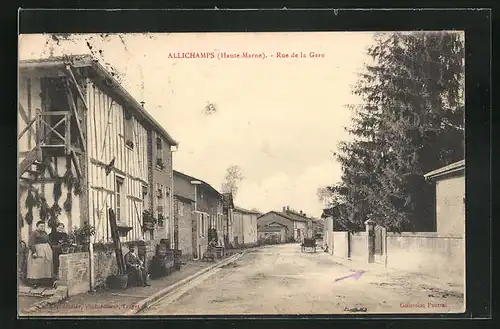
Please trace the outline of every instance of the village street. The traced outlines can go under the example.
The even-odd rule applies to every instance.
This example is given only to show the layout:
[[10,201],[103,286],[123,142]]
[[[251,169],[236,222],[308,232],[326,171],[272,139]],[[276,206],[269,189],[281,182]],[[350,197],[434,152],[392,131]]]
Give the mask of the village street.
[[285,244],[259,248],[228,264],[211,275],[184,294],[178,294],[177,298],[164,298],[140,314],[147,315],[180,315],[277,314],[340,314],[357,312],[380,313],[431,313],[462,312],[463,299],[462,288],[441,281],[412,274],[384,270],[370,267],[359,278],[351,277],[335,281],[363,269],[337,263],[335,258],[318,248],[316,253],[301,253],[299,244]]

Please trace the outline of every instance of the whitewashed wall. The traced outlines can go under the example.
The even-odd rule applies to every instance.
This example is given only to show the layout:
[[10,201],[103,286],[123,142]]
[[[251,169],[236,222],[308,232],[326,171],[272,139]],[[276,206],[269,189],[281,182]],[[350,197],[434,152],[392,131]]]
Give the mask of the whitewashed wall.
[[[61,187],[62,194],[58,203],[62,210],[61,214],[58,216],[58,220],[64,224],[66,228],[66,232],[69,232],[75,225],[79,227],[80,213],[80,196],[76,196],[72,193],[72,207],[70,213],[65,212],[63,205],[67,198],[68,191],[64,183]],[[24,219],[28,211],[25,205],[28,192],[25,190],[20,193],[19,206],[19,210],[23,218],[24,225],[21,229],[21,239],[26,242],[29,236],[30,228]],[[53,197],[54,182],[44,183],[43,188],[41,183],[32,184],[41,194],[43,189],[44,191],[43,196],[45,197],[50,208],[54,203],[54,195]],[[57,161],[57,174],[61,177],[66,173],[66,158],[60,156]],[[40,220],[39,209],[35,207],[33,209],[33,221],[31,226],[31,230],[35,229],[36,222]],[[48,173],[44,172],[44,177],[49,177]],[[50,233],[50,229],[47,228],[47,233]],[[72,165],[73,172],[75,172],[74,166]]]
[[[41,101],[40,92],[41,94],[40,75],[33,71],[28,74],[20,74],[19,79],[19,102],[28,115],[30,120],[34,118],[36,113],[36,109],[41,107]],[[35,145],[35,134],[28,131],[23,136],[18,142],[18,148],[19,152],[25,152],[31,150]],[[18,134],[28,125],[18,112]],[[22,157],[19,157],[19,164],[22,160]],[[35,125],[32,125],[34,133]]]
[[[88,150],[91,163],[89,167],[89,195],[90,209],[89,214],[91,223],[96,226],[96,241],[107,239],[111,237],[107,214],[108,208],[114,208],[116,203],[115,192],[115,183],[117,175],[124,178],[123,192],[126,194],[122,201],[121,220],[133,228],[124,240],[125,241],[150,238],[148,234],[143,234],[141,227],[143,206],[142,201],[142,186],[147,186],[148,182],[147,151],[147,130],[133,117],[134,134],[134,146],[132,150],[125,145],[125,115],[123,107],[91,82],[87,85],[87,102],[89,106],[88,121]],[[105,171],[105,165],[109,164],[115,157],[115,171],[106,176]]]
[[[20,72],[19,79],[19,90],[18,88],[19,103],[23,108],[31,121],[36,115],[36,108],[41,109],[42,105],[41,95],[41,77],[48,75],[39,71],[31,70]],[[36,222],[40,220],[39,209],[35,207],[33,209],[33,220],[31,228],[24,219],[28,211],[25,204],[28,193],[27,190],[21,190],[19,196],[18,210],[23,218],[23,225],[20,231],[20,238],[26,242],[29,236],[29,231],[35,228]],[[79,225],[80,213],[80,197],[72,194],[72,208],[70,213],[65,213],[64,208],[58,218],[66,227],[67,232],[75,225]],[[21,153],[29,151],[36,145],[35,127],[34,123],[32,133],[26,132],[21,139],[18,139],[18,153],[19,151],[18,163],[21,163],[24,157]],[[53,191],[54,187],[54,182],[46,182],[33,184],[33,188],[37,189],[46,199],[50,208],[54,203]],[[65,176],[66,168],[66,157],[58,157],[57,162],[56,171],[59,177]],[[66,187],[62,184],[61,189],[61,197],[58,203],[61,208],[66,200],[68,191]],[[27,124],[18,110],[18,134],[25,128]],[[77,175],[73,163],[71,167],[74,175]],[[49,177],[48,173],[44,172],[41,177],[45,178]],[[55,76],[60,75],[56,72],[52,72],[50,76]],[[46,231],[50,234],[50,228]]]
[[244,237],[244,242],[245,244],[249,244],[256,243],[257,241],[257,215],[255,214],[243,214],[243,221],[244,229],[243,227]]

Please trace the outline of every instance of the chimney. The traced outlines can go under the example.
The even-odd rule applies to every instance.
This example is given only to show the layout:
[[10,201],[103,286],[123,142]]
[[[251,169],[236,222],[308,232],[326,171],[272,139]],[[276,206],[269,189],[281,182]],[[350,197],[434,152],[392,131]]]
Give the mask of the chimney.
[[286,212],[287,208],[286,210],[286,206],[283,206],[282,210],[284,211],[282,212]]
[[143,109],[145,104],[145,103],[146,102],[142,101],[140,103],[142,107]]
[[303,211],[301,210],[300,209],[299,213],[302,217],[303,215]]
[[286,208],[287,211],[290,211],[290,207],[288,205]]

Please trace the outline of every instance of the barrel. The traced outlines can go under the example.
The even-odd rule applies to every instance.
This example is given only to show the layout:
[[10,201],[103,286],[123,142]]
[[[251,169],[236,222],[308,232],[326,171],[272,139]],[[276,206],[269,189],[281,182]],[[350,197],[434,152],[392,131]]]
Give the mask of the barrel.
[[162,258],[164,258],[166,257],[167,249],[168,249],[166,245],[161,243],[156,246],[156,255]]

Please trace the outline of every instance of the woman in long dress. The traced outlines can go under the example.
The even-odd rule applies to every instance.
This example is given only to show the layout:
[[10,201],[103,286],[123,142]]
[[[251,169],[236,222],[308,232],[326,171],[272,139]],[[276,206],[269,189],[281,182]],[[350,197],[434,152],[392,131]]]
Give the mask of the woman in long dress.
[[53,266],[53,252],[49,242],[49,237],[45,230],[45,223],[39,220],[36,224],[36,230],[31,233],[28,244],[29,252],[27,262],[27,279],[30,284],[35,287],[39,285],[46,286],[52,286]]
[[63,223],[59,223],[54,231],[49,234],[49,242],[52,247],[53,251],[53,275],[55,280],[58,276],[59,262],[59,256],[62,252],[62,248],[69,243],[69,239],[68,234],[64,232],[65,227]]

